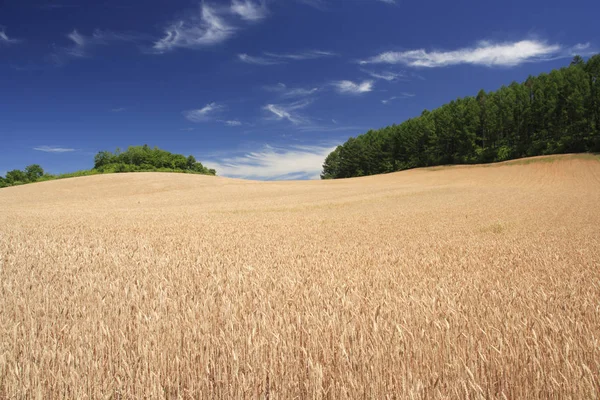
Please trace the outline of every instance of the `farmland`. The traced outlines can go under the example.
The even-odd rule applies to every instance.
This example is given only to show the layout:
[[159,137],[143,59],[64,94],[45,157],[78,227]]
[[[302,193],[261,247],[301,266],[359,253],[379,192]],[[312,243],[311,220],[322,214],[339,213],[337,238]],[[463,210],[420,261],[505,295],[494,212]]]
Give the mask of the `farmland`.
[[145,173],[98,175],[0,189],[0,398],[423,398],[597,398],[600,391],[600,158],[592,155],[564,155],[487,165],[425,168],[377,176],[330,181],[256,182],[200,175]]

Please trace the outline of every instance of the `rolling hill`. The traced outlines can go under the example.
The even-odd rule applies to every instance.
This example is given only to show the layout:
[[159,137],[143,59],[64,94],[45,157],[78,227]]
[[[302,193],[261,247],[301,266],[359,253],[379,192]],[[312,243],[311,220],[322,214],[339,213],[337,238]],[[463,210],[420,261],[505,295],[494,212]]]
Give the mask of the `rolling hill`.
[[159,173],[112,174],[57,180],[1,189],[0,198],[0,398],[42,397],[47,398],[288,398],[407,397],[424,398],[591,398],[600,391],[599,300],[600,296],[600,157],[592,155],[566,155],[525,159],[495,164],[425,168],[367,177],[324,181],[258,182],[199,175]]

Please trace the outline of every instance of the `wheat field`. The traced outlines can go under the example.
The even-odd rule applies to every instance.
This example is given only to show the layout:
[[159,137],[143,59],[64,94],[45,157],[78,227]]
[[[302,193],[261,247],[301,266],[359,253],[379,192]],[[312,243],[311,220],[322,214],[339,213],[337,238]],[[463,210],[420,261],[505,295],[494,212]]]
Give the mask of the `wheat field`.
[[258,182],[184,174],[152,173],[100,175],[0,189],[0,398],[156,399],[282,399],[405,398],[592,399],[600,396],[600,157],[567,155],[482,166],[461,166],[412,170],[392,174],[336,181]]

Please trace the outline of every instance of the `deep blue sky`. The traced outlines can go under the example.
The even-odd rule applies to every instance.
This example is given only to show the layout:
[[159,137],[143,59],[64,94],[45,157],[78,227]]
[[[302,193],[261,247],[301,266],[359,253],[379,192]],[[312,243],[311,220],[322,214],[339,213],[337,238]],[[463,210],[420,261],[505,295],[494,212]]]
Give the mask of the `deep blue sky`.
[[95,152],[144,144],[193,155],[222,175],[263,179],[316,178],[324,157],[332,147],[367,130],[401,122],[460,96],[475,95],[479,89],[493,90],[505,84],[567,64],[574,53],[589,55],[600,45],[599,1],[443,1],[433,2],[393,0],[204,0],[107,0],[95,1],[55,0],[0,0],[0,174],[36,162],[52,173],[91,168]]

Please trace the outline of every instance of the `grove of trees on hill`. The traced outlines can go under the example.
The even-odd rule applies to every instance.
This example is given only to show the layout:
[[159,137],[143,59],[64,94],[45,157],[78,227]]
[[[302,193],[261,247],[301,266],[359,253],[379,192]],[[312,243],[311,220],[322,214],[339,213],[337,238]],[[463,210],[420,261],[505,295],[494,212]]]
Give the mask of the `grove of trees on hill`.
[[118,149],[113,153],[106,151],[102,151],[97,154],[94,159],[94,169],[103,173],[108,172],[126,172],[171,170],[183,172],[188,172],[212,175],[216,174],[216,170],[206,168],[191,155],[187,157],[180,154],[174,154],[156,147],[152,148],[146,145],[142,146],[129,146],[126,152],[122,152]]
[[322,179],[343,178],[385,173],[418,167],[452,164],[493,162],[531,156],[575,152],[600,151],[600,55],[595,55],[586,62],[577,55],[568,67],[541,74],[536,77],[530,76],[523,84],[514,82],[494,92],[481,91],[474,97],[460,98],[431,111],[426,110],[418,117],[352,138],[329,154],[323,166]]
[[41,166],[37,164],[33,164],[26,167],[25,170],[20,170],[16,169],[7,172],[5,177],[0,176],[0,188],[10,186],[23,184],[37,181],[41,179],[45,174],[45,173]]
[[216,175],[216,171],[205,167],[191,155],[187,157],[160,149],[156,147],[152,148],[145,146],[130,146],[124,153],[117,149],[114,153],[107,151],[101,151],[95,156],[93,169],[58,175],[47,174],[40,165],[35,164],[27,166],[24,171],[16,169],[7,172],[5,177],[0,176],[0,188],[36,182],[72,177],[108,173],[131,172],[178,172],[211,175]]

